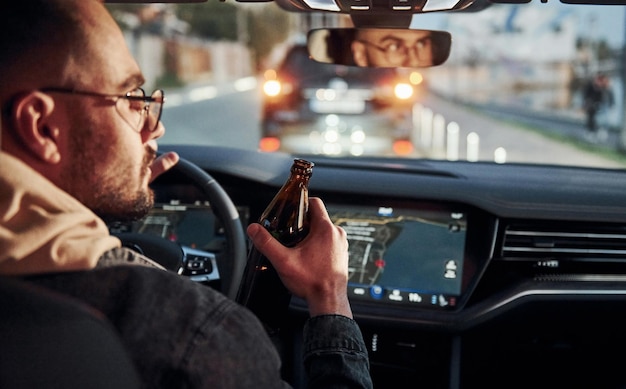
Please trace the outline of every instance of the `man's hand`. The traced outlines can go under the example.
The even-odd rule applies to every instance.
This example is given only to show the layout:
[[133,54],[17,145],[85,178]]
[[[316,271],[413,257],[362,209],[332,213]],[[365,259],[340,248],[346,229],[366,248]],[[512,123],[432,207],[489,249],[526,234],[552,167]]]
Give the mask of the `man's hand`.
[[260,224],[254,223],[248,226],[247,232],[256,248],[271,261],[284,284],[293,294],[306,300],[308,304],[310,315],[314,316],[326,314],[338,314],[353,318],[347,295],[348,265],[348,243],[345,231],[341,228],[334,225],[328,215],[322,201],[318,198],[311,198],[309,206],[310,222],[310,231],[306,238],[295,247],[289,248],[284,246],[270,235]]
[[154,161],[150,167],[151,171],[151,175],[150,182],[154,181],[158,176],[170,169],[178,163],[179,157],[177,153],[173,152],[167,152],[157,157]]

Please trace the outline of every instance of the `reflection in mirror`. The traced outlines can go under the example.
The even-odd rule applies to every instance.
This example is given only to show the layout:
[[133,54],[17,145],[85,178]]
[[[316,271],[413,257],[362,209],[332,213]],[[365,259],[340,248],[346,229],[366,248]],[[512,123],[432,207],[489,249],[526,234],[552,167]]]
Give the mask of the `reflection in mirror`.
[[308,37],[308,45],[309,53],[313,59],[319,62],[368,67],[401,67],[422,68],[440,65],[446,61],[449,55],[451,46],[451,34],[442,31],[379,28],[334,28],[330,29],[318,29],[310,31]]

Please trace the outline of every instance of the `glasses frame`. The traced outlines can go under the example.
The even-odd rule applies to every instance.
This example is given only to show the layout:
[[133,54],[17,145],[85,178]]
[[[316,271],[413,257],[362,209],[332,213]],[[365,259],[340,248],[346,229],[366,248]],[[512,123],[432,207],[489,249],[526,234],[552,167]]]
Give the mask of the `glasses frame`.
[[38,90],[45,93],[48,92],[69,94],[108,99],[111,99],[115,106],[120,99],[124,99],[137,102],[140,101],[144,103],[144,107],[139,110],[145,117],[143,122],[136,131],[141,132],[146,123],[145,120],[147,120],[151,113],[150,107],[154,104],[158,104],[158,113],[154,117],[156,118],[154,127],[149,129],[149,132],[154,132],[158,127],[159,121],[160,121],[165,101],[164,91],[161,89],[155,89],[150,96],[146,96],[145,91],[141,88],[137,88],[132,91],[141,91],[143,96],[132,95],[130,91],[126,95],[106,94],[76,89],[56,87],[38,88]]

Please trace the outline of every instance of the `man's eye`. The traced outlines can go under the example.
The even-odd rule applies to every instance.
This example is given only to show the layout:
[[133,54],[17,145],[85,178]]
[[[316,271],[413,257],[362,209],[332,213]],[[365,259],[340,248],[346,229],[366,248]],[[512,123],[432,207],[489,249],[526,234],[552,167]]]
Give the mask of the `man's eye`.
[[142,89],[138,88],[135,89],[127,93],[127,96],[138,97],[143,97],[144,95],[144,93]]
[[[130,109],[139,111],[145,108],[145,102],[140,99],[145,97],[145,95],[142,89],[138,88],[126,94],[127,97],[133,97],[133,99],[128,99],[127,100],[129,104]],[[135,98],[140,98],[138,99],[134,99]]]
[[416,43],[416,47],[421,48],[423,48],[429,46],[431,42],[431,39],[429,38],[423,38],[425,39],[418,40]]

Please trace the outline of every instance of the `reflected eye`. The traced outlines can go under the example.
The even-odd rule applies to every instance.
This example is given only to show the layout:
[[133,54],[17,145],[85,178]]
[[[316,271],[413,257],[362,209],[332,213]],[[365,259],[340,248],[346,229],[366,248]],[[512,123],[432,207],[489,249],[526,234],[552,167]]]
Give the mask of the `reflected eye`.
[[425,38],[417,41],[415,45],[418,49],[422,49],[429,46],[431,43],[431,39],[429,38]]
[[403,46],[401,45],[397,42],[393,42],[384,46],[385,51],[389,53],[396,53],[401,51]]

